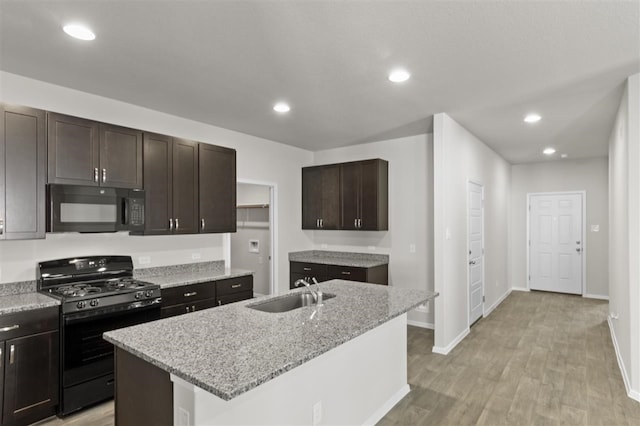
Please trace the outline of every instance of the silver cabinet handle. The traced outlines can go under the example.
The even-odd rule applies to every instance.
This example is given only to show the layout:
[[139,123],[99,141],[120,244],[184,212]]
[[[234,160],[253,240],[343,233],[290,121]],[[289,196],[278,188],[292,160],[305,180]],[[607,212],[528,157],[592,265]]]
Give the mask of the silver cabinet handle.
[[320,226],[320,219],[316,219],[316,228],[319,228]]
[[354,227],[356,227],[357,229],[358,225],[358,219],[354,219]]
[[10,348],[10,364],[12,364],[14,363],[15,353],[15,345],[11,345]]
[[8,326],[0,328],[0,332],[5,332],[17,329],[19,328],[19,324],[14,324],[16,325]]
[[173,220],[172,218],[169,218],[169,230],[173,230],[174,229],[174,225]]
[[185,306],[187,307],[185,308],[187,313],[190,312],[190,307],[189,306]]
[[221,306],[222,304],[221,300],[218,300],[218,306]]
[[306,271],[310,271],[313,269],[309,267],[303,267],[303,270]]
[[107,180],[107,172],[106,168],[103,168],[102,171],[102,182],[106,182]]
[[359,219],[359,227],[362,228],[362,219]]
[[233,289],[237,288],[242,287],[242,284],[235,284],[230,286],[232,287],[230,288],[235,288]]
[[4,229],[4,220],[2,219],[0,219],[0,235],[3,235]]
[[197,292],[186,292],[188,293],[184,293],[184,297],[189,297],[197,295]]
[[178,230],[179,228],[179,220],[177,217],[175,220],[175,229]]
[[205,228],[205,219],[203,218],[201,218],[201,229],[204,230]]
[[320,228],[323,228],[323,219],[320,219]]
[[96,182],[97,184],[99,177],[99,172],[98,168],[94,168],[94,182]]
[[341,274],[344,275],[349,275],[352,273],[347,271],[342,271]]

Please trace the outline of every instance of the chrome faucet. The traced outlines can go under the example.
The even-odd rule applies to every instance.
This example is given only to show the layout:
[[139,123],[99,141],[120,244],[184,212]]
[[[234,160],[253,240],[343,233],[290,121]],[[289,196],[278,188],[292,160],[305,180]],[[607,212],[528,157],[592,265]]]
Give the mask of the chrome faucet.
[[321,290],[318,282],[315,277],[312,277],[312,282],[316,285],[317,289],[315,292],[311,287],[311,284],[304,279],[299,279],[294,282],[294,287],[298,287],[301,285],[305,285],[309,291],[312,295],[317,305],[322,305],[322,296],[323,294]]

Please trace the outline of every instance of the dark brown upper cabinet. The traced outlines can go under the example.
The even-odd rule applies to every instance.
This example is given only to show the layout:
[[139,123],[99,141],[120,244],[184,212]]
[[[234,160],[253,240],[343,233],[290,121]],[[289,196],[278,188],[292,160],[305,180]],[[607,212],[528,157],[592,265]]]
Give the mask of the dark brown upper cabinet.
[[380,159],[326,165],[302,168],[302,203],[303,229],[364,230],[388,230],[388,162]]
[[48,113],[48,183],[75,184],[93,186],[105,186],[123,188],[142,188],[142,131],[121,127],[70,116],[53,113]]
[[236,232],[236,151],[232,149],[201,143],[199,143],[199,205],[200,233],[211,233]]
[[145,234],[156,235],[182,233],[197,233],[198,195],[198,143],[163,135],[144,133],[143,137],[144,143],[143,155],[144,163],[145,215]]
[[302,229],[318,229],[333,230],[340,229],[340,164],[333,165],[306,167],[302,169]]
[[0,239],[36,239],[45,237],[45,200],[46,146],[46,112],[26,107],[0,104],[1,117],[0,124]]
[[342,213],[341,222],[343,230],[388,230],[388,162],[380,159],[369,160],[345,163],[341,165],[341,199]]

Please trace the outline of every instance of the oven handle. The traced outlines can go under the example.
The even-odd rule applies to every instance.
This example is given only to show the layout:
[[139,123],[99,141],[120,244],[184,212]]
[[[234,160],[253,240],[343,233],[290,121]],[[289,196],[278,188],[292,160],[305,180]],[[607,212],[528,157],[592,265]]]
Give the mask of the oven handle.
[[83,312],[72,313],[64,315],[64,324],[67,325],[76,324],[89,321],[99,317],[105,318],[106,317],[117,316],[128,313],[139,312],[146,310],[160,309],[162,298],[159,297],[154,299],[129,303],[129,304],[110,307]]

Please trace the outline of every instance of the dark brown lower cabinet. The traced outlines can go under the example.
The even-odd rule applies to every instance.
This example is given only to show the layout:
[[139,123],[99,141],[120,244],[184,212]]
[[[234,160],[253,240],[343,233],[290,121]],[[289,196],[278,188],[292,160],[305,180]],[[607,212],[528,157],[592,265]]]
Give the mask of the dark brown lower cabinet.
[[352,281],[363,282],[385,285],[388,285],[388,265],[386,264],[366,268],[364,267],[357,267],[312,263],[298,262],[290,261],[290,289],[295,288],[294,284],[298,279],[303,279],[311,283],[313,278],[320,282],[336,279],[340,279]]
[[116,378],[115,393],[115,424],[119,426],[137,426],[141,425],[168,426],[173,425],[173,387],[169,373],[121,349],[115,347],[115,374]]
[[3,316],[0,325],[4,340],[0,342],[2,372],[0,377],[3,381],[2,425],[27,425],[55,414],[58,401],[59,353],[58,314],[58,306],[54,307]]

